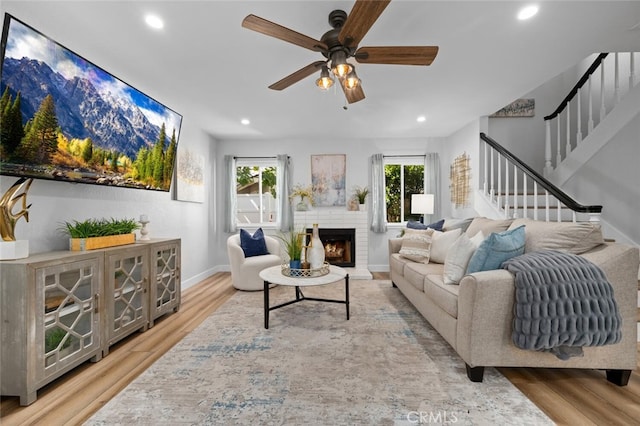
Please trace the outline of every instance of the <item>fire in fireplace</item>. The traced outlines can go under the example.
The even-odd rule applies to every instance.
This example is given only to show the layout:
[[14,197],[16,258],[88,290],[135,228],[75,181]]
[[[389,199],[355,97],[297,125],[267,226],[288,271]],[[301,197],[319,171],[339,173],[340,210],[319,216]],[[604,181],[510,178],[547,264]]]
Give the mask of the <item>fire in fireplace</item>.
[[[355,267],[355,251],[356,247],[355,232],[355,228],[319,228],[319,236],[325,249],[325,261],[336,266],[351,267]],[[310,235],[313,229],[309,228],[305,231]]]

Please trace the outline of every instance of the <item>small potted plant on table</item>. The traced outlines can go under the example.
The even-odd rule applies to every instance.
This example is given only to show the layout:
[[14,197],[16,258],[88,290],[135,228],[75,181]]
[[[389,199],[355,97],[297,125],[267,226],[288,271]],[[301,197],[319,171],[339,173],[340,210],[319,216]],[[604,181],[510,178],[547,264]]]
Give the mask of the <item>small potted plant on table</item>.
[[284,244],[285,250],[289,258],[289,265],[291,269],[301,269],[301,260],[303,244],[302,242],[301,233],[291,230],[288,234],[284,235],[279,235],[278,237]]

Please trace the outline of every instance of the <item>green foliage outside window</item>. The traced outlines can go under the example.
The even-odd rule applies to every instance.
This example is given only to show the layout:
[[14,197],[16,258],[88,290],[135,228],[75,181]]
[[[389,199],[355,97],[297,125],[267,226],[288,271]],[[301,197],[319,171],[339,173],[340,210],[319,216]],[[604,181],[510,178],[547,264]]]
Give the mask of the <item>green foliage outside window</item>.
[[388,164],[385,167],[385,175],[387,218],[387,223],[399,223],[411,220],[419,220],[420,215],[411,215],[411,194],[423,193],[424,185],[424,165]]

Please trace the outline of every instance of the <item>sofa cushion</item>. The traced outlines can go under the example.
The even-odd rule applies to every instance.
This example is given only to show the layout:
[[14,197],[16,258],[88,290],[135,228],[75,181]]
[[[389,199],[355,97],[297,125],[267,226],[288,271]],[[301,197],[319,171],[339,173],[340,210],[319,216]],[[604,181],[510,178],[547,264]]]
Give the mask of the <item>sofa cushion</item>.
[[269,254],[266,244],[262,228],[258,228],[253,235],[247,231],[243,229],[240,230],[240,244],[245,256],[245,257],[249,257],[260,256]]
[[430,251],[432,240],[433,229],[420,230],[412,229],[406,229],[402,239],[402,246],[399,253],[403,257],[415,262],[428,263],[430,256]]
[[526,238],[525,253],[543,250],[554,250],[566,252],[574,254],[581,254],[586,252],[603,243],[604,241],[600,226],[594,223],[584,222],[575,223],[571,222],[550,222],[531,220],[533,219],[515,219],[510,228],[515,228],[519,226],[526,225],[525,230]]
[[525,243],[525,226],[523,225],[517,228],[499,233],[493,233],[486,238],[480,245],[471,258],[467,267],[466,273],[470,274],[475,272],[499,269],[502,263],[507,260],[524,253]]
[[443,227],[443,231],[449,231],[455,229],[461,229],[464,234],[467,230],[474,218],[472,217],[464,219],[452,218],[446,218]]
[[424,287],[425,277],[428,275],[442,275],[443,271],[443,265],[430,263],[426,264],[414,262],[409,262],[405,265],[404,272],[404,278],[416,288],[421,291],[424,291]]
[[446,220],[442,219],[438,221],[427,225],[426,225],[421,222],[417,221],[413,221],[411,220],[407,222],[407,228],[412,229],[422,229],[422,230],[430,228],[438,231],[442,231],[443,226]]
[[491,219],[484,217],[475,217],[469,226],[466,232],[469,237],[473,237],[477,232],[482,231],[485,236],[487,236],[494,232],[498,233],[507,230],[512,223],[514,219]]
[[444,283],[442,274],[428,274],[424,283],[424,289],[425,295],[446,312],[454,318],[457,318],[458,314],[458,296],[459,286],[451,286]]
[[462,232],[462,230],[458,228],[447,232],[434,231],[432,237],[432,241],[430,253],[430,262],[444,264],[446,256],[450,249]]
[[483,231],[479,231],[473,238],[469,238],[466,234],[462,234],[454,243],[446,257],[444,264],[443,282],[448,285],[458,284],[466,272],[471,257],[484,239]]

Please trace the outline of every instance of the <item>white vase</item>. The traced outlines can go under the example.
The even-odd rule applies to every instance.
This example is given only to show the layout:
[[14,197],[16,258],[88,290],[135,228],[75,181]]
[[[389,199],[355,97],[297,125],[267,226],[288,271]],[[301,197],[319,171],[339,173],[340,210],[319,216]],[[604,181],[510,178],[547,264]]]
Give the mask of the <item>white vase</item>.
[[310,269],[318,269],[323,266],[325,258],[325,250],[323,245],[319,237],[318,224],[313,224],[312,236],[311,241],[311,246],[308,250],[308,258],[307,260],[310,264]]
[[359,211],[366,211],[366,203],[362,203],[360,204],[359,205]]

